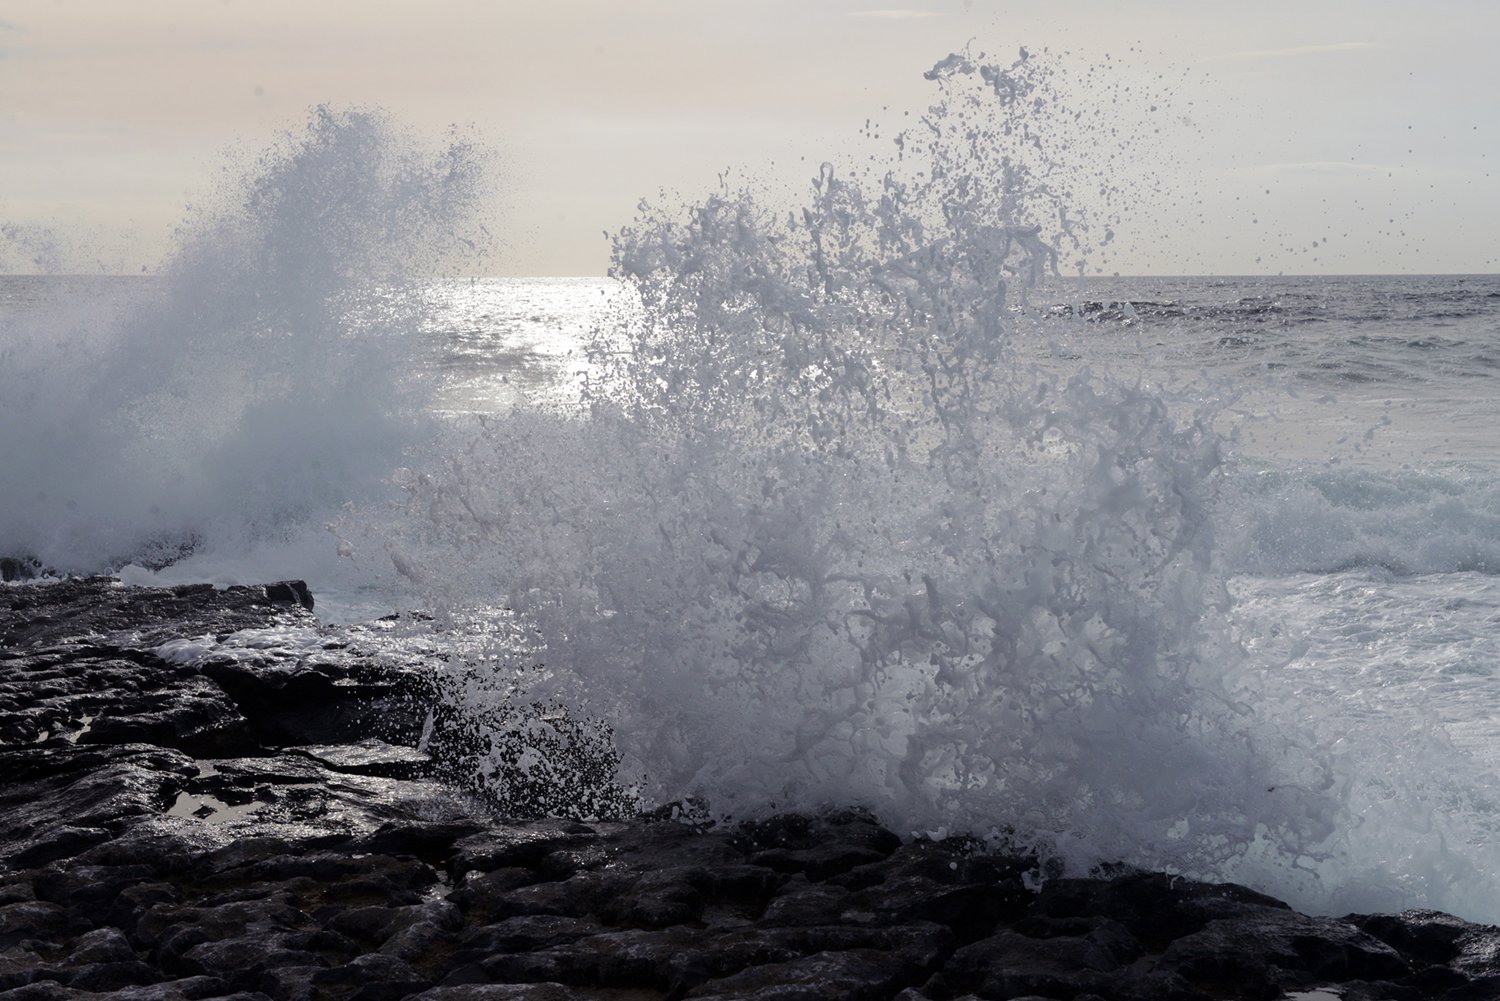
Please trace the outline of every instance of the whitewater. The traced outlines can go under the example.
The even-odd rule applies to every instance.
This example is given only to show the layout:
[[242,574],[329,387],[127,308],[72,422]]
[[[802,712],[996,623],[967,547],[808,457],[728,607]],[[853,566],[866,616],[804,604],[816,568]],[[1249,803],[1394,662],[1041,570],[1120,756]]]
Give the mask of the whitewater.
[[1500,277],[1079,278],[1076,265],[1109,244],[1127,191],[1094,198],[1119,149],[1079,145],[1108,110],[1079,108],[1051,63],[1024,54],[1012,62],[954,54],[929,71],[936,101],[885,162],[823,163],[793,196],[749,183],[680,204],[647,204],[614,235],[610,279],[477,279],[484,152],[463,138],[423,142],[377,114],[318,110],[187,223],[174,257],[152,278],[0,277],[0,550],[59,573],[112,571],[128,584],[307,579],[325,621],[380,634],[430,665],[441,700],[427,736],[475,791],[516,810],[519,788],[563,790],[531,807],[586,816],[674,801],[713,818],[857,803],[912,837],[966,832],[1037,850],[1076,873],[1110,860],[1249,884],[1317,912],[1430,907],[1500,921],[1497,641],[1500,626],[1500,501],[1494,380],[1500,373]]

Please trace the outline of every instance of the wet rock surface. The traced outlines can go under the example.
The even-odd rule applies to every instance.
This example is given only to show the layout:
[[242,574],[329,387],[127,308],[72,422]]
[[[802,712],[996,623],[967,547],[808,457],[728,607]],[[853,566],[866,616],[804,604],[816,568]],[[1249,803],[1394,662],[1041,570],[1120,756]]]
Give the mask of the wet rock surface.
[[441,783],[417,742],[424,716],[414,666],[364,656],[315,624],[305,587],[132,589],[99,579],[0,588],[0,1001],[111,998],[166,1001],[230,998],[282,1001],[574,1001],[578,999],[1054,999],[1058,1001],[1340,998],[1350,1001],[1500,998],[1500,931],[1430,911],[1315,919],[1241,886],[1209,885],[1136,871],[1093,880],[1041,879],[1034,860],[991,853],[969,840],[905,841],[860,812],[781,816],[731,829],[701,830],[663,813],[626,822],[498,821]]

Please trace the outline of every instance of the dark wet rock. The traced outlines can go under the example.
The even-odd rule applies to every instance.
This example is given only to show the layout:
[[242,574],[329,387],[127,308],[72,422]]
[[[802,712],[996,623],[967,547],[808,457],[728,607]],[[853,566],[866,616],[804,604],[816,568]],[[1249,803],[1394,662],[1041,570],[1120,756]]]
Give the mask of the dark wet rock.
[[542,881],[542,877],[532,869],[521,867],[507,867],[485,872],[471,871],[463,877],[462,886],[448,894],[448,899],[461,908],[473,921],[480,922],[500,919],[510,908],[505,902],[510,891]]
[[[759,924],[770,927],[785,926],[809,926],[827,924],[831,916],[843,920],[855,903],[854,893],[841,887],[811,884],[801,875],[785,885],[779,894],[768,903],[760,918]],[[855,915],[855,920],[859,920],[860,915]]]
[[522,824],[497,826],[463,839],[456,844],[450,871],[454,879],[461,879],[470,871],[488,872],[495,869],[517,867],[532,868],[550,855],[569,848],[593,845],[597,840],[596,831],[587,825],[570,821],[542,820]]
[[302,582],[218,589],[204,585],[161,589],[124,587],[109,578],[81,578],[5,588],[0,594],[0,747],[84,743],[111,745],[135,741],[179,748],[197,757],[220,757],[291,745],[330,745],[378,737],[414,741],[423,717],[409,696],[420,675],[411,668],[348,653],[348,638],[329,635],[309,614],[311,601]]
[[312,972],[310,979],[311,986],[326,990],[343,988],[352,991],[363,991],[363,996],[371,1001],[386,999],[394,1001],[432,986],[431,981],[417,973],[411,966],[399,958],[379,953],[359,955],[342,966]]
[[308,611],[312,611],[314,607],[314,599],[304,582],[295,580],[264,585],[264,591],[266,599],[274,603],[288,605],[295,604]]
[[305,587],[136,589],[98,580],[6,585],[0,601],[0,1001],[198,1001],[215,997],[259,1001],[626,1001],[679,998],[1129,1001],[1247,1001],[1321,989],[1346,1001],[1465,1001],[1500,997],[1500,930],[1430,911],[1313,919],[1252,890],[1121,870],[1097,879],[1062,879],[1030,858],[965,839],[904,841],[863,811],[774,816],[724,831],[690,804],[628,821],[498,820],[444,785],[429,753],[415,749],[425,716],[419,664],[401,665],[316,624]]
[[552,983],[500,984],[489,983],[437,987],[417,995],[411,1001],[493,1001],[583,1001],[583,996],[562,984]]
[[128,643],[143,649],[174,639],[212,634],[225,635],[239,630],[311,620],[295,593],[307,590],[302,583],[218,589],[206,584],[164,588],[127,587],[108,577],[83,577],[8,589],[0,594],[0,646],[48,646],[66,642]]
[[319,969],[326,965],[315,953],[292,946],[284,934],[266,934],[264,928],[250,927],[244,935],[194,945],[181,954],[179,964],[189,973],[208,974],[233,971],[234,982],[258,986],[265,972],[286,968]]
[[67,933],[74,925],[74,921],[63,907],[54,903],[34,900],[14,903],[0,907],[0,943],[9,944],[30,940],[53,940]]
[[1475,925],[1441,912],[1417,909],[1394,915],[1353,915],[1346,920],[1400,952],[1420,967],[1449,966],[1471,977],[1500,977],[1500,929]]
[[856,868],[884,860],[901,845],[900,838],[882,827],[869,815],[855,811],[843,811],[820,817],[784,815],[743,826],[740,836],[741,842],[752,851],[751,862],[780,872],[804,874],[809,880],[820,881],[846,873]]
[[753,967],[734,975],[702,984],[688,993],[686,997],[700,999],[742,999],[746,1001],[819,1001],[831,997],[859,1001],[874,1001],[891,997],[894,989],[913,973],[900,958],[869,950],[854,950],[847,952],[825,952],[784,962]]
[[681,928],[658,931],[632,929],[607,931],[570,942],[523,953],[496,954],[471,967],[462,968],[444,980],[445,985],[466,982],[556,982],[578,987],[602,987],[611,986],[665,990],[672,985],[675,960],[706,955],[704,936],[694,930]]
[[406,961],[412,965],[428,971],[436,978],[447,965],[446,959],[454,950],[457,933],[443,923],[426,920],[418,920],[402,929],[381,945],[378,951],[382,954],[392,956]]
[[485,823],[474,817],[458,817],[445,820],[406,819],[387,822],[360,840],[357,848],[373,853],[413,855],[441,865],[446,878],[446,863],[451,856],[456,842],[483,829]]
[[458,941],[459,948],[453,959],[458,964],[477,963],[496,953],[527,952],[575,942],[605,932],[604,926],[591,921],[568,917],[545,915],[532,915],[509,918],[493,924],[467,930]]
[[1228,918],[1210,922],[1201,930],[1174,941],[1163,951],[1160,961],[1192,984],[1218,988],[1234,984],[1259,986],[1263,992],[1354,980],[1394,980],[1412,973],[1410,966],[1394,949],[1342,921],[1276,913],[1246,918]]
[[29,580],[35,578],[43,572],[41,562],[31,557],[21,556],[5,556],[0,558],[0,581],[7,582]]
[[0,745],[63,747],[79,744],[115,745],[139,741],[205,755],[245,744],[247,723],[232,700],[214,683],[159,660],[144,650],[125,655],[113,648],[63,646],[27,652],[0,649]]
[[48,978],[34,981],[28,980],[21,985],[8,990],[0,989],[0,1001],[70,1001],[81,996],[83,992],[67,988],[58,981]]
[[158,972],[151,966],[138,960],[92,963],[76,967],[68,976],[67,985],[75,989],[99,993],[116,991],[126,987],[150,985],[159,978]]
[[103,708],[77,736],[77,743],[114,745],[129,743],[145,743],[180,749],[193,756],[212,757],[230,753],[250,742],[250,726],[233,702],[221,689],[206,678],[178,678],[124,705]]
[[401,679],[372,672],[372,677],[354,680],[342,665],[318,664],[310,666],[299,664],[280,670],[267,670],[262,662],[209,660],[202,665],[201,672],[227,694],[249,720],[259,743],[277,747],[354,742],[367,738],[377,726],[409,733],[420,724],[420,720],[409,718],[392,723],[391,713],[411,717],[411,708],[401,701]]
[[1260,917],[1269,912],[1287,912],[1291,909],[1284,903],[1236,884],[1205,884],[1159,874],[1129,873],[1107,881],[1066,879],[1050,881],[1040,893],[1028,913],[1055,918],[1082,917],[1107,917],[1119,922],[1150,948],[1162,949],[1180,937],[1202,930],[1210,921],[1230,917]]
[[317,745],[290,748],[290,752],[304,755],[336,772],[391,778],[413,778],[432,774],[433,762],[429,755],[414,748],[391,745],[377,738],[367,737],[347,744]]
[[978,938],[1003,921],[1020,919],[1035,899],[1021,880],[1023,869],[1018,866],[1011,878],[957,882],[932,880],[922,876],[898,876],[858,892],[856,913],[870,913],[877,921],[900,922],[914,920],[934,920],[950,924],[966,938]]
[[0,749],[0,765],[8,779],[0,788],[0,861],[14,867],[32,867],[77,855],[118,835],[136,819],[152,817],[165,806],[191,768],[191,761],[179,752],[142,745],[111,747],[66,746],[51,748]]
[[711,882],[707,873],[692,866],[646,874],[630,883],[621,893],[599,909],[600,916],[612,923],[629,927],[660,928],[699,922],[705,909],[707,898],[702,888]]
[[1014,997],[1027,994],[1072,997],[1083,991],[1103,991],[1144,951],[1122,927],[1111,923],[1084,934],[1037,938],[1007,930],[956,950],[932,985],[946,994],[972,992],[985,996]]
[[71,966],[91,963],[130,962],[139,959],[121,930],[111,927],[103,927],[86,933],[78,938],[66,961]]

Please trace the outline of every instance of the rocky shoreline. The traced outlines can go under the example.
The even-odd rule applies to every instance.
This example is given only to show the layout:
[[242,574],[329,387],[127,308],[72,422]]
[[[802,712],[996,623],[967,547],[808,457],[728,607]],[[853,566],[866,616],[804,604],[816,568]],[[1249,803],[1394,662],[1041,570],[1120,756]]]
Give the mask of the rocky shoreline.
[[[369,655],[330,633],[315,642],[288,643],[287,628],[318,636],[307,589],[299,583],[228,589],[124,587],[106,577],[0,587],[0,1001],[81,999],[335,1001],[571,1001],[575,999],[1011,999],[1455,1001],[1500,998],[1500,930],[1429,911],[1318,919],[1249,889],[1125,871],[1094,880],[1036,879],[1034,860],[988,853],[965,839],[905,841],[862,812],[790,816],[708,831],[661,814],[617,822],[501,821],[439,779],[438,763],[416,748],[425,717],[419,666]],[[215,656],[214,646],[234,639],[249,656]]]

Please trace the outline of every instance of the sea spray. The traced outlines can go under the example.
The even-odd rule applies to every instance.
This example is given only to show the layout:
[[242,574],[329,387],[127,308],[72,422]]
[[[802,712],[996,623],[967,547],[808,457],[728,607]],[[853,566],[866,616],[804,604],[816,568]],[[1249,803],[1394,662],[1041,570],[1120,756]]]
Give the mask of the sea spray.
[[[1247,382],[1273,364],[1355,385],[1450,358],[1422,340],[1370,367],[1366,343],[1336,350],[1302,329],[1346,313],[1324,285],[1214,305],[1230,344],[1209,323],[1173,330],[1173,303],[1119,307],[1119,330],[1046,311],[1032,280],[1108,254],[1132,197],[1129,163],[1174,154],[1153,129],[1121,126],[1125,97],[1079,105],[1047,58],[998,65],[965,52],[933,68],[940,100],[879,159],[808,168],[814,182],[799,202],[730,186],[685,209],[651,205],[616,239],[617,313],[596,330],[581,361],[584,406],[436,416],[424,403],[413,332],[439,325],[452,285],[412,287],[430,261],[483,234],[469,217],[482,171],[470,147],[413,145],[377,116],[318,112],[186,226],[172,264],[109,310],[8,328],[0,374],[0,548],[83,570],[194,553],[158,574],[127,567],[128,581],[311,577],[321,611],[421,606],[436,614],[377,627],[392,656],[428,660],[439,692],[426,745],[501,811],[604,815],[695,795],[719,816],[862,802],[901,832],[994,832],[1073,864],[1118,860],[1245,882],[1325,913],[1432,905],[1478,919],[1500,919],[1494,778],[1453,745],[1414,683],[1401,687],[1346,661],[1319,662],[1320,645],[1373,630],[1334,617],[1352,590],[1383,600],[1380,575],[1409,575],[1438,631],[1460,603],[1476,631],[1493,632],[1483,579],[1461,600],[1424,570],[1494,573],[1493,476],[1434,471],[1262,466],[1237,456],[1222,385],[1164,389],[1158,348]],[[1289,616],[1276,590],[1304,586],[1329,618]],[[1491,339],[1479,328],[1461,369],[1484,372]],[[1463,295],[1482,324],[1487,292]]]
[[559,722],[590,718],[613,730],[614,784],[595,782],[574,812],[630,802],[693,802],[722,817],[860,803],[904,833],[971,831],[1036,849],[1080,872],[1108,860],[1245,882],[1321,912],[1427,905],[1491,917],[1496,860],[1484,779],[1431,722],[1379,719],[1312,683],[1296,659],[1306,647],[1231,601],[1232,574],[1287,545],[1226,434],[1232,386],[1163,387],[1159,378],[1079,363],[1067,339],[1087,332],[1030,305],[1035,282],[1099,251],[1116,222],[1110,202],[1091,212],[1086,195],[1121,155],[1104,128],[1082,149],[1076,123],[1099,119],[1062,101],[1053,64],[1031,56],[1000,66],[964,53],[933,68],[942,99],[898,141],[892,162],[820,166],[802,203],[729,187],[680,210],[650,206],[614,240],[614,273],[629,289],[587,344],[583,415],[531,409],[477,419],[454,431],[432,462],[403,474],[408,522],[388,540],[404,572],[464,607],[505,606],[504,622],[529,633],[522,652],[453,659],[445,672],[449,720],[489,720],[462,749],[478,782],[504,803],[588,773],[589,741]]
[[1010,66],[954,55],[932,70],[942,100],[899,140],[900,156],[884,172],[822,166],[802,207],[766,204],[753,193],[725,190],[681,213],[649,208],[615,239],[615,272],[637,295],[590,340],[585,418],[531,412],[490,419],[436,470],[408,479],[415,549],[449,546],[447,588],[466,583],[538,630],[545,666],[525,676],[522,697],[603,717],[614,727],[623,769],[650,801],[696,798],[726,816],[859,802],[902,830],[994,831],[1081,867],[1117,858],[1199,874],[1220,872],[1267,840],[1292,864],[1330,835],[1336,812],[1326,760],[1278,753],[1287,740],[1244,701],[1213,524],[1224,459],[1211,405],[1169,397],[1145,384],[1035,360],[1049,337],[1026,292],[1085,245],[1098,222],[1063,199],[1066,154],[1047,145],[1046,122],[1077,120],[1050,88],[1052,66],[1024,55]]
[[155,277],[107,310],[26,314],[8,331],[0,384],[0,545],[63,571],[96,571],[134,560],[161,563],[208,544],[232,548],[294,529],[309,517],[380,489],[405,447],[424,436],[412,371],[421,291],[410,280],[428,276],[432,262],[465,254],[483,184],[483,157],[460,136],[433,150],[402,136],[379,114],[319,108],[302,131],[288,134],[184,223],[177,249]]

